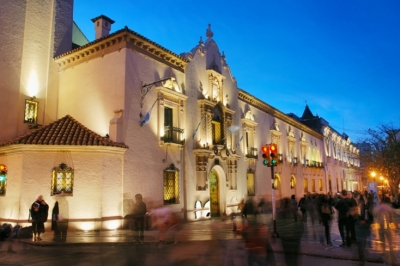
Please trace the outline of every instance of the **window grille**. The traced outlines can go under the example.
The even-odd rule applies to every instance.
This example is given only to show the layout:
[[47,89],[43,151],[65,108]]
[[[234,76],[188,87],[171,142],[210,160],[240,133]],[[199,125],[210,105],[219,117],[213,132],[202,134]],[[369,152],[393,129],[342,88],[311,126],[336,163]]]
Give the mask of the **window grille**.
[[221,122],[214,120],[212,122],[212,136],[213,144],[221,144],[222,137],[221,126]]
[[247,175],[247,191],[248,196],[255,196],[255,186],[254,173],[252,173],[248,172]]
[[58,167],[54,167],[52,173],[51,195],[53,195],[57,194],[64,193],[68,195],[72,195],[73,193],[73,189],[74,171],[72,168],[67,166],[66,164],[62,163]]
[[171,164],[168,168],[164,170],[163,184],[164,190],[164,205],[174,204],[178,204],[179,202],[179,169],[178,169],[173,165],[175,164]]
[[24,123],[31,123],[35,124],[37,123],[38,107],[38,102],[31,100],[27,100],[29,99],[25,100],[25,104],[24,119]]

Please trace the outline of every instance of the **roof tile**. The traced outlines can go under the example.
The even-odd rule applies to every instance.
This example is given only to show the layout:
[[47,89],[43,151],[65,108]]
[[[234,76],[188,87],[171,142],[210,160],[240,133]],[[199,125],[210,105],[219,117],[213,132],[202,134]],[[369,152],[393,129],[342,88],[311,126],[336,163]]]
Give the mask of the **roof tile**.
[[123,148],[130,148],[123,143],[115,142],[106,137],[101,136],[88,129],[73,118],[68,115],[37,130],[8,141],[0,142],[0,147],[2,147],[19,144],[42,145],[62,145],[85,146],[109,146]]

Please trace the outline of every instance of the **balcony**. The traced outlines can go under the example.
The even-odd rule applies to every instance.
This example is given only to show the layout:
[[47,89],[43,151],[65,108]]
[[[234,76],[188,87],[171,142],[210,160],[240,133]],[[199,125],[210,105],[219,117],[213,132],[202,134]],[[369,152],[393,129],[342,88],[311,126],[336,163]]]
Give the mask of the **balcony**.
[[182,129],[175,127],[165,126],[164,129],[164,136],[160,138],[165,142],[163,143],[172,143],[179,144],[183,145],[185,143],[185,139],[183,137],[184,129]]
[[246,158],[258,159],[258,152],[257,148],[252,147],[248,147],[247,150]]

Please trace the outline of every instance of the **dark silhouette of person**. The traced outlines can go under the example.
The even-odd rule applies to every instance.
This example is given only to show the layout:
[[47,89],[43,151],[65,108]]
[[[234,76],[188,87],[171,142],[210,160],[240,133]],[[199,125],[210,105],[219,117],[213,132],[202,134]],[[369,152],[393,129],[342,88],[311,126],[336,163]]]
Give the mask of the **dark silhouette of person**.
[[278,232],[280,232],[280,236],[285,258],[286,265],[298,265],[299,261],[300,243],[304,230],[304,223],[295,222],[293,212],[291,206],[291,200],[288,198],[283,198],[282,201],[281,208],[278,213],[276,222],[277,224]]
[[54,236],[53,240],[55,241],[62,242],[66,242],[68,229],[69,210],[69,206],[67,201],[63,193],[59,195],[57,195],[57,201],[56,201],[52,211],[52,229],[54,232]]
[[32,229],[34,237],[34,241],[40,241],[42,240],[40,236],[41,234],[45,232],[45,229],[44,224],[47,220],[48,214],[48,210],[49,208],[47,204],[44,200],[42,195],[39,195],[37,199],[31,206],[30,212],[32,219]]
[[135,197],[135,201],[133,212],[133,216],[135,228],[135,240],[140,243],[143,243],[144,239],[144,226],[145,216],[147,212],[146,205],[143,201],[142,199],[142,195],[140,194],[136,194]]
[[342,190],[341,194],[339,195],[339,199],[334,207],[337,209],[338,213],[338,227],[340,235],[342,239],[342,243],[339,247],[344,247],[346,243],[346,239],[345,230],[347,220],[347,216],[350,208],[349,207],[346,200],[347,196],[347,192],[346,190]]

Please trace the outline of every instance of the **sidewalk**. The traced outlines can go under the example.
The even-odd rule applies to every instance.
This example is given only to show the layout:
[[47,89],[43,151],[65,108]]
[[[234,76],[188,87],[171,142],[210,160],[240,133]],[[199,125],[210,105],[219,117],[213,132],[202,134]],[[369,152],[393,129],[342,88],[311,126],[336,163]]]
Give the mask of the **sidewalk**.
[[[86,232],[80,231],[69,231],[65,242],[59,242],[53,241],[53,233],[48,230],[42,237],[43,241],[34,242],[30,239],[13,240],[14,243],[17,242],[27,245],[32,245],[44,247],[59,246],[101,245],[136,245],[137,243],[133,241],[134,237],[134,232],[129,230],[101,231],[90,231]],[[336,223],[334,220],[331,227],[331,234],[333,246],[324,245],[320,243],[318,236],[319,233],[323,232],[323,226],[318,224],[314,226],[310,222],[306,224],[305,232],[302,239],[301,253],[302,255],[336,259],[358,261],[357,246],[347,247],[339,247],[341,240]],[[217,239],[213,236],[212,226],[215,221],[207,220],[184,223],[180,232],[180,242],[193,241],[209,241]],[[367,262],[383,263],[379,242],[372,240],[372,245],[367,251]],[[218,234],[218,238],[227,239],[241,238],[240,234],[235,234],[232,230],[232,221],[226,220]],[[154,244],[157,235],[157,231],[150,230],[145,232],[144,245],[149,245]],[[272,240],[272,246],[275,253],[283,253],[279,237]],[[174,240],[171,234],[166,234],[166,241],[172,245]],[[266,214],[262,219],[266,220],[270,219],[270,215]],[[318,234],[314,238],[314,233]]]

